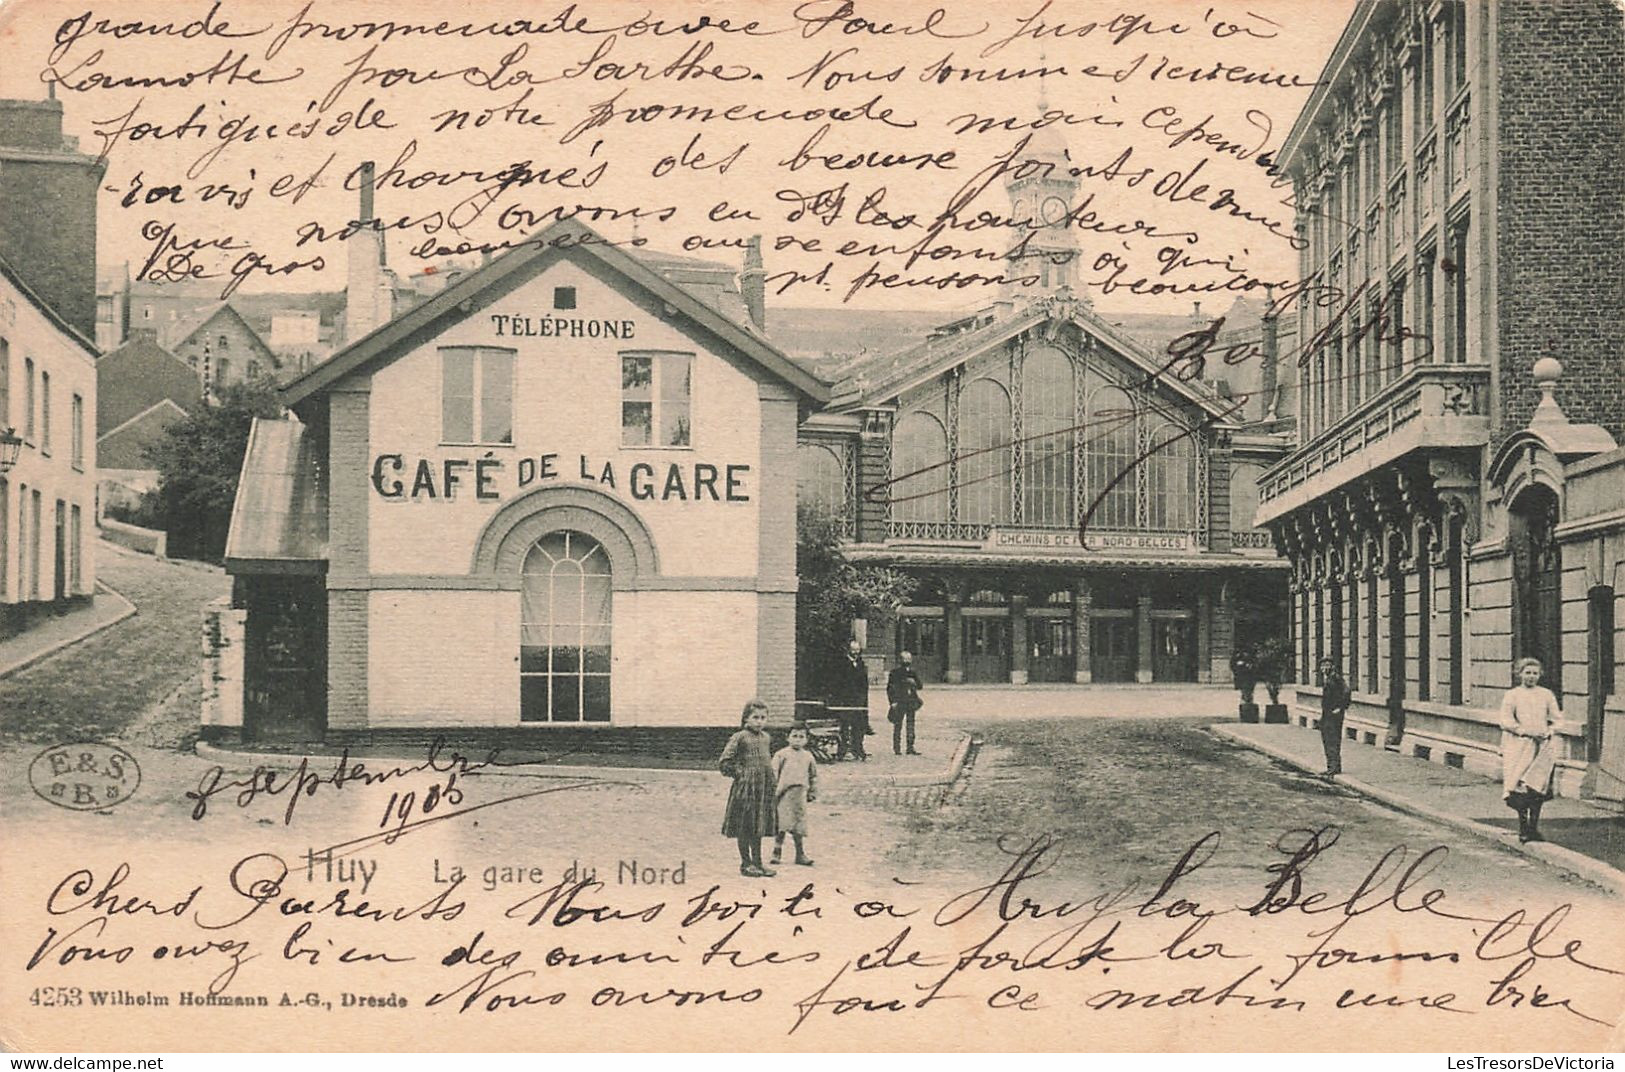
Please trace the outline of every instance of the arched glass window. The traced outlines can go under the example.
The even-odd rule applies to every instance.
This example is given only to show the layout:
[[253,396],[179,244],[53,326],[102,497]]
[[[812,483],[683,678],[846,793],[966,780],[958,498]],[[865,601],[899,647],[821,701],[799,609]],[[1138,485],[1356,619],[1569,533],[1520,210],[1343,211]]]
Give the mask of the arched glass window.
[[1188,530],[1194,526],[1196,514],[1196,446],[1193,436],[1180,426],[1168,422],[1153,431],[1146,450],[1154,452],[1146,459],[1148,487],[1148,523],[1150,528],[1165,530]]
[[803,505],[812,505],[832,513],[840,514],[846,511],[848,492],[844,465],[837,448],[826,444],[800,444],[797,451],[798,471],[798,501]]
[[[1091,527],[1110,529],[1134,528],[1135,524],[1136,441],[1134,404],[1127,392],[1118,387],[1104,386],[1094,391],[1089,400],[1085,426],[1085,451],[1091,502],[1105,491],[1088,522]],[[1104,490],[1114,479],[1119,482],[1108,491]]]
[[944,521],[948,519],[948,478],[946,432],[941,422],[933,415],[916,410],[900,419],[894,432],[893,482],[890,487],[893,520]]
[[609,558],[599,543],[578,532],[560,531],[543,536],[530,551],[522,570],[521,611],[521,722],[607,722],[610,717],[610,676],[612,579]]
[[1058,350],[1043,347],[1028,355],[1023,365],[1024,446],[1024,521],[1027,525],[1065,527],[1073,525],[1074,471],[1074,371],[1071,361]]
[[960,400],[959,516],[962,522],[993,524],[1009,522],[1011,513],[1013,452],[1011,446],[1012,413],[1009,396],[1003,386],[990,379],[976,379],[962,393]]

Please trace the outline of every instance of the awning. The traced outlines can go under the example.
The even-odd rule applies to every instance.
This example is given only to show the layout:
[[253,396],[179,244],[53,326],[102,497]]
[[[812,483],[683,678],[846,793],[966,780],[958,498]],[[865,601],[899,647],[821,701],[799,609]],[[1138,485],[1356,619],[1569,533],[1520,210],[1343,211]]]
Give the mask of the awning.
[[1088,569],[1200,570],[1235,569],[1281,571],[1290,569],[1290,563],[1280,558],[1209,552],[1177,554],[1121,554],[1086,552],[1047,553],[1035,551],[1001,553],[972,548],[935,548],[903,547],[872,545],[849,545],[843,552],[853,561],[905,566],[988,568],[1008,568],[1059,567],[1077,570]]
[[314,574],[326,571],[328,505],[325,485],[321,480],[319,462],[306,425],[294,420],[254,419],[239,480],[225,552],[227,571],[234,574]]

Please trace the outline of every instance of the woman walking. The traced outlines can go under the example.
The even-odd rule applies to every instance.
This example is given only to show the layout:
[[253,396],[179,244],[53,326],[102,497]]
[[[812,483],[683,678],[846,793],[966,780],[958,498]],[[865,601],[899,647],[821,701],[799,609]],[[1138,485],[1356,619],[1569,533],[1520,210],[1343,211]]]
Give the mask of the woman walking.
[[1538,826],[1542,805],[1550,796],[1555,764],[1553,725],[1562,716],[1557,699],[1550,690],[1539,684],[1543,667],[1538,659],[1524,658],[1518,662],[1519,684],[1508,690],[1501,705],[1503,781],[1506,804],[1518,813],[1520,842],[1542,841]]

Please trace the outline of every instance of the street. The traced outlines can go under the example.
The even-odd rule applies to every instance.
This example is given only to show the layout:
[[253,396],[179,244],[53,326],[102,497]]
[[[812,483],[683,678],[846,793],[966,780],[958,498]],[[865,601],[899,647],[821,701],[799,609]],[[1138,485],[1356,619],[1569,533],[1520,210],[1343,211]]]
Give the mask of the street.
[[[181,675],[151,653],[182,642],[176,623],[145,613],[5,687],[30,690],[27,705],[6,708],[7,927],[30,938],[12,953],[42,986],[125,987],[134,995],[319,993],[298,1046],[323,1036],[325,1002],[378,996],[380,1031],[399,1002],[432,1006],[446,1045],[479,1047],[490,1023],[507,1032],[533,999],[598,1009],[602,993],[726,992],[735,980],[761,987],[759,1012],[791,1045],[830,1046],[850,1019],[896,1005],[882,1026],[901,1044],[977,1046],[988,1019],[1087,1007],[1114,1017],[1044,1022],[1077,1046],[1143,1048],[1205,1046],[1206,1003],[1229,996],[1230,1030],[1329,1005],[1354,1018],[1306,1027],[1305,1046],[1381,1045],[1346,1035],[1350,1025],[1409,1024],[1448,1045],[1511,1045],[1514,1038],[1601,1039],[1620,1011],[1618,901],[1527,858],[1386,809],[1205,732],[1232,709],[1234,694],[1223,689],[930,689],[917,758],[890,755],[889,727],[877,716],[872,763],[826,766],[807,844],[814,866],[782,865],[771,880],[739,879],[732,842],[718,835],[727,782],[712,771],[571,772],[484,764],[484,754],[367,758],[361,770],[330,755],[278,774],[194,755],[180,723],[186,700],[154,679],[141,695],[171,697],[158,724],[100,698],[73,724],[75,678],[64,670],[131,652]],[[67,811],[29,791],[29,766],[50,734],[116,739],[141,765],[140,791],[110,812]],[[940,770],[966,733],[982,740],[948,802],[883,789],[888,776]],[[702,1006],[679,1020],[689,1040],[726,1040],[729,1015]],[[591,1016],[549,1020],[553,1045],[595,1038]],[[153,1018],[155,1038],[191,1047],[188,1015]],[[161,974],[145,956],[148,946],[199,950]],[[1466,1013],[1499,1008],[1490,1036]],[[1176,978],[1192,1009],[1165,1010]],[[504,960],[519,973],[469,972]],[[408,959],[445,965],[402,975]],[[18,713],[57,712],[47,721],[19,722]],[[97,951],[75,955],[68,934]]]

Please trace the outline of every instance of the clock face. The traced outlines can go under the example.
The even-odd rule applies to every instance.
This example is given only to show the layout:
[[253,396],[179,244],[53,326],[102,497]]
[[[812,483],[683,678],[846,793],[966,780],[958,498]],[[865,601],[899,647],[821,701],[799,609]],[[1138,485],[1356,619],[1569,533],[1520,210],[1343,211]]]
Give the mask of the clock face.
[[1059,223],[1065,219],[1069,211],[1068,203],[1061,197],[1053,196],[1046,199],[1043,204],[1042,222],[1051,225]]

